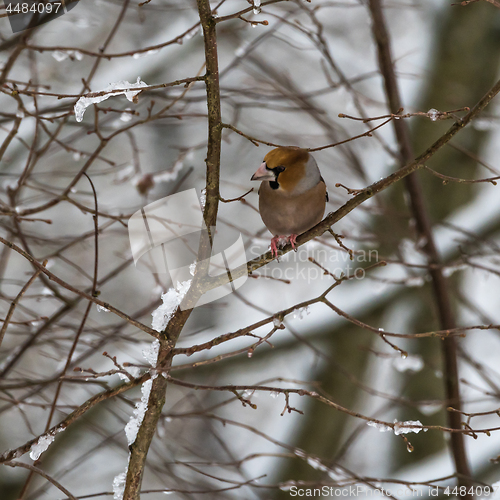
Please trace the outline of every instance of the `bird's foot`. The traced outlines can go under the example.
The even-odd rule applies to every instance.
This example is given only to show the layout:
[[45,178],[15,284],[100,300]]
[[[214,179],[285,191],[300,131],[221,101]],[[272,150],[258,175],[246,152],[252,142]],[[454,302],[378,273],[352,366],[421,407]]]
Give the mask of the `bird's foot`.
[[271,240],[271,250],[273,257],[278,257],[279,250],[278,249],[280,245],[281,240],[285,237],[283,236],[275,235]]
[[279,252],[279,248],[281,248],[287,244],[285,243],[290,243],[293,249],[297,251],[296,245],[295,245],[298,235],[294,234],[288,236],[278,235],[274,236],[271,241],[271,250],[273,257],[278,257]]
[[296,240],[298,236],[297,234],[293,234],[288,237],[288,240],[295,252],[297,249],[295,245],[296,241]]

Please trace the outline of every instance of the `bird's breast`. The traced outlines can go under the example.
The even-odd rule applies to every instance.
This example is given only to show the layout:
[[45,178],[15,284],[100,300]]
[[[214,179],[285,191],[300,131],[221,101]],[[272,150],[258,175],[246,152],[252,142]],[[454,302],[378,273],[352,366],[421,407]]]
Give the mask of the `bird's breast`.
[[263,221],[266,226],[273,235],[283,235],[300,234],[308,230],[322,220],[325,209],[326,186],[322,181],[312,188],[302,193],[295,195],[291,194],[287,194],[280,190],[273,190],[270,186],[268,182],[263,182],[259,191],[259,210]]

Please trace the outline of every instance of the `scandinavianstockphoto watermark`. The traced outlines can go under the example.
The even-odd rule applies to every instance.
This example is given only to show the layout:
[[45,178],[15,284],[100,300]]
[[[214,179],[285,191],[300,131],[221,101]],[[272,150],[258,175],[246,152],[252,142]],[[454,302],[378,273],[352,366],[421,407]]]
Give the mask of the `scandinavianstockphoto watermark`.
[[[246,264],[248,257],[259,256],[262,249],[256,245],[246,248],[239,230],[223,227],[223,231],[205,227],[203,216],[204,200],[199,198],[194,188],[155,201],[135,212],[129,219],[128,226],[131,251],[137,269],[154,274],[169,274],[174,288],[162,296],[171,305],[175,302],[183,310],[207,304],[234,292],[246,282],[248,275]],[[314,244],[297,248],[297,252],[289,252],[279,264],[262,270],[263,276],[284,280],[305,280],[309,283],[326,278],[340,279],[345,276],[363,280],[367,263],[378,262],[378,252],[374,250],[360,250],[355,253],[352,260],[350,254]],[[206,277],[217,278],[218,285],[207,289],[192,302],[186,294],[196,273],[201,273]],[[213,235],[210,257],[199,261],[197,255],[201,234],[208,234],[207,230]],[[315,261],[310,261],[312,255]]]
[[5,9],[8,16],[12,31],[15,33],[39,26],[43,24],[58,18],[72,10],[78,4],[80,0],[4,0]]
[[[268,278],[290,281],[299,279],[305,280],[309,283],[323,279],[331,279],[329,273],[339,279],[346,275],[359,280],[364,279],[366,265],[378,262],[378,251],[374,249],[366,250],[357,250],[352,259],[348,253],[324,247],[311,249],[308,245],[300,246],[295,252],[285,254],[280,265],[263,268],[259,273]],[[259,245],[253,245],[246,251],[251,258],[259,257],[262,249]],[[315,265],[311,260],[312,258],[319,265]]]

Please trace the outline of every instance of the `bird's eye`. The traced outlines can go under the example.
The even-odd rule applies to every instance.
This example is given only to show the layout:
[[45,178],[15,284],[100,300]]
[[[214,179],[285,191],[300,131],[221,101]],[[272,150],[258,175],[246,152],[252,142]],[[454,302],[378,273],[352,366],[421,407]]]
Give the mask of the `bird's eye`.
[[273,169],[272,170],[277,174],[278,174],[284,171],[285,169],[285,167],[280,165],[281,166],[278,166]]

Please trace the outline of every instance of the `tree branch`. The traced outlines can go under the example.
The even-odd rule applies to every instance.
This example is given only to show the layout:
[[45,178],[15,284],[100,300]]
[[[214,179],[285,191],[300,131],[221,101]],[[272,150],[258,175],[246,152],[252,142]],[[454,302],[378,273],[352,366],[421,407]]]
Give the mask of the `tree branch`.
[[[411,208],[416,224],[419,235],[424,238],[425,244],[422,249],[426,255],[434,293],[442,329],[454,329],[456,325],[448,288],[440,266],[440,258],[434,241],[431,222],[426,208],[420,183],[415,175],[408,175],[405,180],[406,188],[410,198]],[[372,28],[377,47],[379,67],[383,77],[386,95],[389,106],[391,112],[396,112],[402,105],[391,52],[390,40],[380,0],[369,0],[369,6],[372,17]],[[461,408],[457,356],[457,339],[451,336],[443,339],[442,348],[447,398],[450,405],[460,412]],[[459,486],[466,486],[467,492],[472,485],[471,474],[464,443],[464,439],[462,433],[451,433],[451,445]],[[393,124],[399,147],[402,166],[411,161],[414,157],[409,128],[405,120],[394,120]],[[448,426],[457,430],[462,428],[461,415],[457,412],[447,412]],[[466,498],[473,498],[468,492]]]

